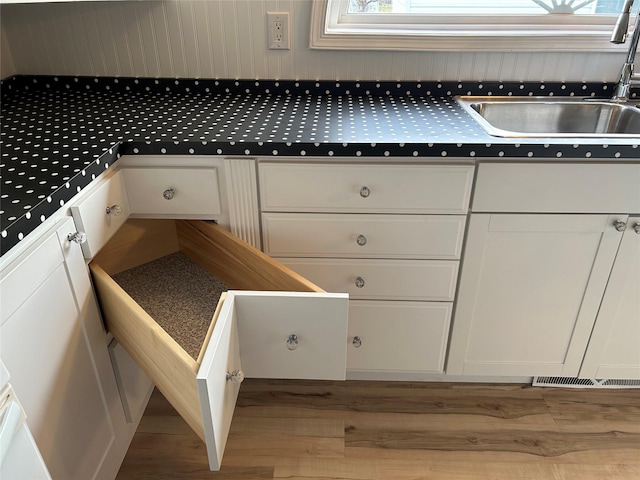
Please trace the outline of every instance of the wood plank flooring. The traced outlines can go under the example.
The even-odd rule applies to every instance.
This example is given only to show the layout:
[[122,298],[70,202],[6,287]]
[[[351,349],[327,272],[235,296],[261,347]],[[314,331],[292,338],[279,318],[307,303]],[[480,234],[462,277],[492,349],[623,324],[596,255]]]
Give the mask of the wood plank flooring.
[[258,480],[262,479],[317,480],[519,480],[523,479],[584,480],[640,480],[640,390],[596,390],[540,388],[523,385],[503,385],[385,382],[336,382],[245,380],[241,390],[220,472],[210,472],[207,465],[206,448],[159,393],[154,393],[119,473],[118,480],[167,479]]

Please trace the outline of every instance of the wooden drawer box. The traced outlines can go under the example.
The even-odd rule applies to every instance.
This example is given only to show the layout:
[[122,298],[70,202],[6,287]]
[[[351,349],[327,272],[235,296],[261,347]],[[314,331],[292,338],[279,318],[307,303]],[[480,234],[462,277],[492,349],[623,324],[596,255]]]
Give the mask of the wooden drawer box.
[[419,213],[466,213],[469,202],[474,167],[467,165],[427,165],[321,164],[272,163],[264,162],[259,165],[262,211],[288,212]]
[[187,218],[210,219],[214,218],[221,213],[220,189],[218,183],[217,168],[177,168],[145,167],[139,168],[127,167],[122,170],[124,175],[130,203],[132,216],[151,218]]
[[442,373],[444,368],[444,360],[448,336],[449,326],[453,303],[441,302],[399,302],[377,301],[355,301],[350,301],[349,314],[349,346],[347,356],[347,369],[354,371],[421,372]]
[[458,259],[461,252],[466,217],[461,215],[393,215],[353,214],[294,214],[264,213],[262,217],[263,221],[265,252],[274,257],[325,257],[435,259]]
[[[348,298],[347,294],[327,294],[316,286],[214,224],[201,221],[129,220],[90,265],[106,324],[112,334],[206,444],[211,468],[219,468],[241,378],[239,371],[250,377],[332,379],[345,379],[347,311]],[[173,299],[173,290],[167,288],[159,296],[171,309],[182,299],[189,310],[200,304],[199,277],[194,276],[200,267],[231,288],[251,291],[230,291],[223,293],[217,306],[207,305],[197,307],[215,311],[210,322],[205,319],[204,328],[196,335],[196,323],[186,324],[188,315],[182,313],[169,315],[178,325],[174,338],[115,281],[114,277],[153,261],[161,263],[176,251],[184,254],[195,269],[188,268],[185,279],[176,282],[187,287],[179,299]],[[185,272],[181,268],[172,273],[139,275],[153,285],[168,285]],[[192,347],[194,335],[201,339]]]
[[278,258],[280,262],[328,291],[349,293],[351,299],[411,300],[426,301],[453,301],[455,293],[459,262],[447,260],[393,260],[290,258]]

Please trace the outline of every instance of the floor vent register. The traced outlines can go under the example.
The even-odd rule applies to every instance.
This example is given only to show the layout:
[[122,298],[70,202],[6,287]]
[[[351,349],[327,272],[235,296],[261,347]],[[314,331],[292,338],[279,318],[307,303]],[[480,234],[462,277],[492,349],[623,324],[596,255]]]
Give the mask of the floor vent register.
[[581,388],[640,388],[640,380],[636,379],[586,379],[566,377],[539,376],[541,377],[534,377],[532,386],[552,387]]

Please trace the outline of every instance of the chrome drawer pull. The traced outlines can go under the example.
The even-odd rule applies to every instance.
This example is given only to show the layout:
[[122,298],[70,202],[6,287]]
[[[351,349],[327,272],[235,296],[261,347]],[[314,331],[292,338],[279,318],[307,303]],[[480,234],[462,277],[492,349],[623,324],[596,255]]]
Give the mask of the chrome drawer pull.
[[640,234],[640,223],[635,223],[637,224],[634,224],[633,228],[636,234]]
[[173,199],[175,194],[175,190],[172,188],[167,188],[163,193],[163,198],[167,200],[169,200]]
[[615,221],[613,225],[615,229],[619,232],[623,232],[624,231],[626,227],[626,223],[618,220],[619,221]]
[[368,198],[371,193],[370,189],[366,186],[362,186],[360,190],[360,196],[363,198]]
[[360,337],[358,336],[354,336],[352,343],[355,348],[360,348],[362,344],[362,341]]
[[84,244],[87,240],[87,236],[86,233],[82,232],[76,232],[74,233],[69,233],[67,236],[67,240],[71,242],[71,241],[76,243],[80,245]]
[[298,339],[297,335],[293,334],[290,334],[288,338],[286,344],[288,349],[292,351],[296,349],[298,346]]
[[239,384],[243,382],[244,378],[244,373],[240,370],[235,370],[232,372],[227,372],[226,376],[226,380],[235,383]]
[[358,288],[362,288],[365,286],[365,282],[363,278],[364,277],[358,276],[355,281],[355,286]]
[[365,246],[367,243],[367,238],[363,235],[358,235],[356,241],[359,246]]
[[119,205],[115,204],[106,208],[106,212],[108,215],[119,216],[122,212],[122,207]]

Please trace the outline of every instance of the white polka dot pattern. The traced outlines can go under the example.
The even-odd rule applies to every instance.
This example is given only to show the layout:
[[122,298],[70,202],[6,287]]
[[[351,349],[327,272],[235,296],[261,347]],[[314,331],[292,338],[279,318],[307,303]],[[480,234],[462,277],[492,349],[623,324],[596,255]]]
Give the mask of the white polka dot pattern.
[[486,134],[451,98],[457,94],[506,95],[606,95],[611,84],[517,83],[458,83],[346,82],[150,79],[71,77],[15,77],[2,82],[0,186],[0,235],[2,254],[8,250],[117,160],[120,154],[343,156],[472,157],[571,157],[638,158],[637,145],[617,145],[613,148],[595,144],[573,145],[559,143],[551,145],[533,141],[525,145],[502,143]]

